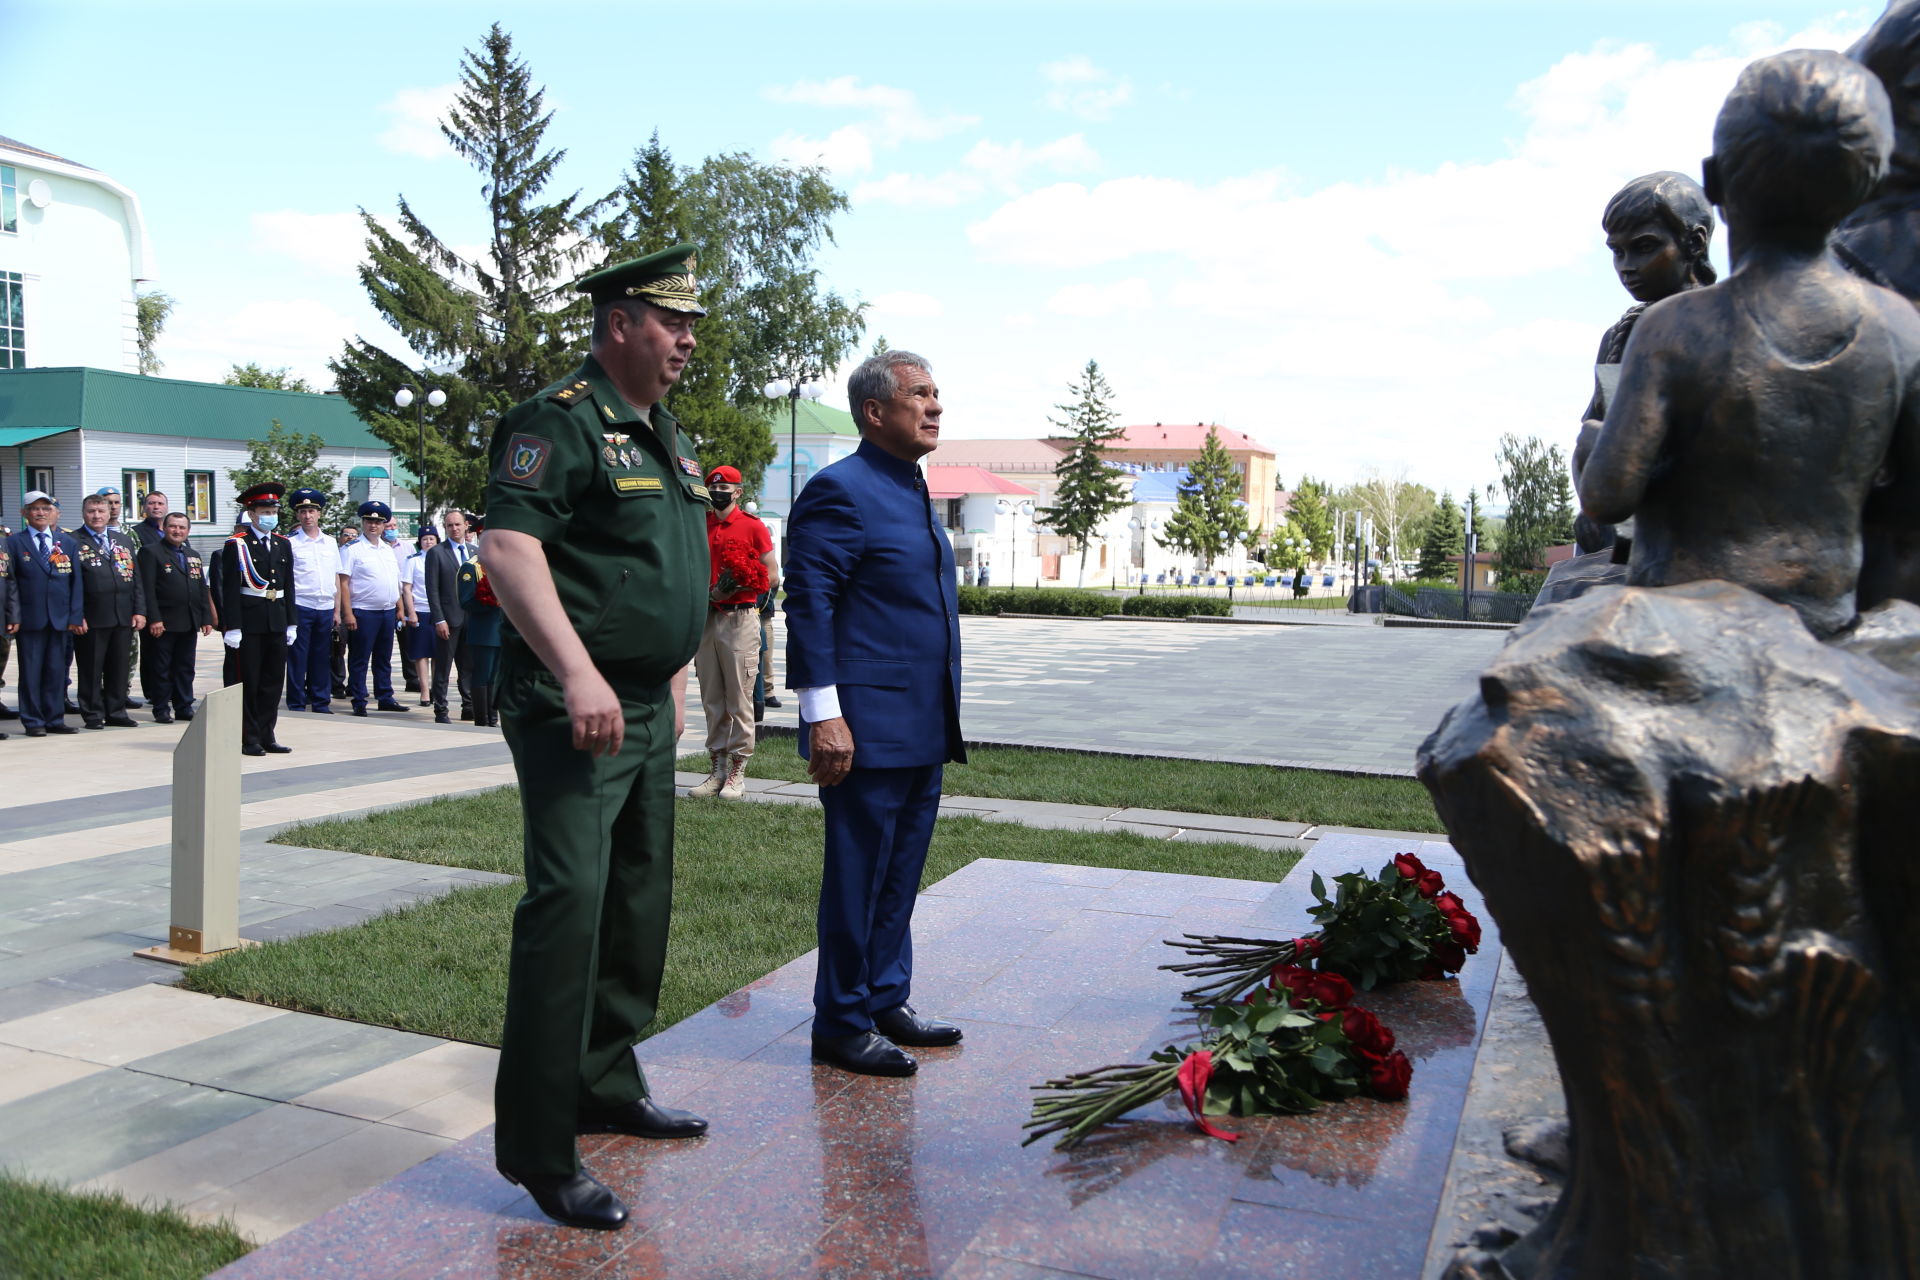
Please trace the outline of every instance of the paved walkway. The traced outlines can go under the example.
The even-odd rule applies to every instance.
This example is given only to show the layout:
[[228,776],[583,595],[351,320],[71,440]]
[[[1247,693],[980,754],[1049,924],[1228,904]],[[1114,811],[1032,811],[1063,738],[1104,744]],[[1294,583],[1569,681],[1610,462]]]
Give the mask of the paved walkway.
[[[178,991],[173,970],[130,955],[164,938],[168,918],[171,753],[184,725],[142,727],[0,745],[9,769],[0,838],[0,1167],[177,1202],[202,1216],[230,1215],[254,1239],[269,1240],[470,1135],[489,1122],[493,1050]],[[463,724],[437,726],[419,712],[371,717],[284,715],[281,734],[295,755],[242,760],[242,934],[261,940],[335,927],[499,876],[267,842],[286,825],[507,785],[513,772],[498,732]],[[970,701],[1025,709],[1001,721],[1008,735],[1031,732],[1042,709],[1087,701],[1088,680],[1103,672],[1097,718],[1078,711],[1069,724],[1136,714],[1111,698],[1115,674],[1232,660],[1293,629],[967,620]],[[1063,805],[947,796],[946,811],[1045,827],[1129,831],[1177,841],[1226,840],[1272,849],[1308,846],[1340,829],[1133,808]],[[812,786],[750,779],[750,798],[767,803],[814,803]],[[219,646],[202,645],[202,689],[213,685]],[[1131,749],[1179,753],[1141,736]]]

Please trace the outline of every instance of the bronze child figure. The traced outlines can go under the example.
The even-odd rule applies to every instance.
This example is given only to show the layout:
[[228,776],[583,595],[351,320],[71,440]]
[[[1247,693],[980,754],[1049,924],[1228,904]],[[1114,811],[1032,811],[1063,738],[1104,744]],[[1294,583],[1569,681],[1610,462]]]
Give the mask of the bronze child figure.
[[1827,245],[1833,227],[1872,192],[1886,171],[1893,136],[1887,96],[1874,76],[1836,52],[1795,51],[1756,61],[1744,70],[1717,119],[1704,189],[1728,222],[1733,272],[1725,283],[1679,294],[1650,307],[1640,320],[1604,425],[1578,484],[1588,517],[1605,524],[1636,517],[1628,583],[1655,587],[1705,579],[1728,580],[1795,609],[1815,636],[1830,637],[1853,622],[1861,560],[1861,512],[1878,474],[1920,442],[1920,314],[1902,297],[1848,273]]

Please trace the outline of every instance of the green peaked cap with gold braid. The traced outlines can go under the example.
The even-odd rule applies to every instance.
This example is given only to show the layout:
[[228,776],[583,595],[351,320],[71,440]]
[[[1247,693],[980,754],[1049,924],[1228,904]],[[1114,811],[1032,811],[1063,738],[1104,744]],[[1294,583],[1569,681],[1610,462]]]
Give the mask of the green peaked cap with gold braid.
[[680,244],[640,258],[609,265],[578,280],[574,289],[589,294],[595,305],[616,301],[637,300],[669,310],[703,316],[707,314],[697,298],[697,246],[690,244]]

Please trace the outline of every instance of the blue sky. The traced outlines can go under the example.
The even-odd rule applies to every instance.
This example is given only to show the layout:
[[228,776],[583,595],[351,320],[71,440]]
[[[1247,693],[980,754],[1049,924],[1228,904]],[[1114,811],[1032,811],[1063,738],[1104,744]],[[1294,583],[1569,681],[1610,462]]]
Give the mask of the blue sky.
[[1882,6],[1692,0],[1669,2],[1131,4],[474,6],[456,3],[117,4],[0,0],[10,90],[0,132],[106,171],[140,194],[175,317],[159,349],[171,376],[216,378],[234,361],[290,366],[321,386],[345,336],[381,330],[354,277],[360,240],[354,208],[388,216],[399,193],[450,242],[481,240],[479,182],[432,129],[465,50],[500,20],[556,112],[548,141],[568,151],[557,190],[602,194],[654,129],[682,162],[723,150],[826,163],[853,201],[821,266],[832,287],[872,303],[868,329],[935,362],[952,436],[1037,436],[1087,358],[1101,361],[1126,422],[1220,421],[1269,443],[1289,484],[1303,472],[1345,482],[1375,469],[1459,492],[1492,479],[1495,442],[1504,431],[1571,443],[1599,335],[1629,302],[1611,276],[1596,222],[1608,195],[1634,174],[1668,167],[1696,173],[1719,101],[1745,60],[1784,46],[1845,47]]

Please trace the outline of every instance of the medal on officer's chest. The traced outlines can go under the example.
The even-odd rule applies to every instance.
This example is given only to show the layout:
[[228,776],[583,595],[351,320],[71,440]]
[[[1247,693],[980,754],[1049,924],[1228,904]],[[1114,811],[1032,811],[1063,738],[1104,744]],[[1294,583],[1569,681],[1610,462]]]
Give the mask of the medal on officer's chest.
[[617,465],[619,461],[619,455],[615,448],[612,444],[607,444],[603,450],[603,455],[608,466],[612,467]]
[[637,463],[637,458],[633,451],[625,447],[631,438],[628,434],[618,432],[608,432],[603,434],[606,442],[603,455],[609,468],[633,468]]

